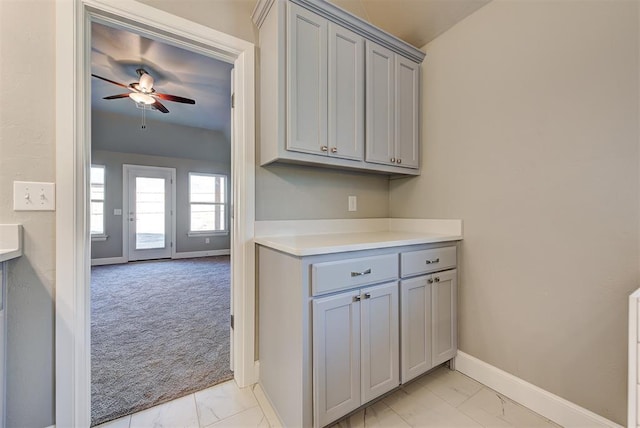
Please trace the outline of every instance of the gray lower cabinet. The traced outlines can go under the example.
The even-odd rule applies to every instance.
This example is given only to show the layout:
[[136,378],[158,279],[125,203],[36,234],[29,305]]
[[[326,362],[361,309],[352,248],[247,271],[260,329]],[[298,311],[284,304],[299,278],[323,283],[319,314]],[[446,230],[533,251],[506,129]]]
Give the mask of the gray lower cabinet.
[[374,399],[456,355],[456,246],[449,243],[414,245],[299,257],[280,252],[264,246],[258,246],[258,343],[260,367],[260,383],[284,426],[324,427]]
[[457,270],[453,269],[421,276],[400,281],[401,305],[401,368],[401,382],[405,383],[435,367],[455,357],[457,350]]
[[399,386],[398,288],[397,281],[358,290],[352,290],[328,297],[318,298],[313,300],[314,416],[319,426],[324,426],[336,420],[365,403]]

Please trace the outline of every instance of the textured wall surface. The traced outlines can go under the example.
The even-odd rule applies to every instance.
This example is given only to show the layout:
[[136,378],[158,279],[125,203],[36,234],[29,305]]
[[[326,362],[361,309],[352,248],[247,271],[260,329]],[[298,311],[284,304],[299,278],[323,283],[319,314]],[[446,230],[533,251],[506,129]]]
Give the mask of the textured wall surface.
[[459,343],[461,350],[623,425],[626,420],[627,326],[627,295],[638,286],[638,142],[638,3],[630,1],[532,2],[493,1],[426,46],[427,55],[423,69],[423,174],[420,178],[391,181],[390,210],[393,217],[463,218],[464,222],[459,300]]
[[12,181],[17,180],[54,182],[55,176],[54,145],[55,119],[55,87],[52,73],[55,65],[54,48],[54,3],[47,1],[0,1],[0,223],[21,223],[24,227],[24,256],[8,262],[7,317],[7,412],[7,427],[45,427],[54,423],[54,325],[55,212],[14,212],[12,202]]

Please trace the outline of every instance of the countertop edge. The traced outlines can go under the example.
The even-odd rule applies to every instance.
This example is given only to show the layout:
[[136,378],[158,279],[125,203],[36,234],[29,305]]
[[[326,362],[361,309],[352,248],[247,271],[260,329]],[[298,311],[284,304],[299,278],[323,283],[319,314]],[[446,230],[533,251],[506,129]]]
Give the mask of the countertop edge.
[[0,250],[0,262],[3,262],[11,260],[18,257],[22,256],[22,251],[19,249],[12,249],[10,250]]
[[442,236],[420,237],[407,239],[360,243],[348,244],[328,245],[309,248],[300,248],[292,247],[282,243],[273,241],[270,237],[256,237],[253,241],[257,244],[295,256],[301,257],[345,252],[366,250],[380,248],[385,248],[444,242],[459,241],[463,239],[462,235],[440,235]]

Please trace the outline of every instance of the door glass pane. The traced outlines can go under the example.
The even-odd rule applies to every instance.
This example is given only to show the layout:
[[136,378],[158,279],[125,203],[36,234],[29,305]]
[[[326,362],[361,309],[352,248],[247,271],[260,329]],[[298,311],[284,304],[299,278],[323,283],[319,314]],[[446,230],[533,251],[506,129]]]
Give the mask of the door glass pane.
[[165,179],[161,178],[136,177],[136,249],[152,249],[165,247]]

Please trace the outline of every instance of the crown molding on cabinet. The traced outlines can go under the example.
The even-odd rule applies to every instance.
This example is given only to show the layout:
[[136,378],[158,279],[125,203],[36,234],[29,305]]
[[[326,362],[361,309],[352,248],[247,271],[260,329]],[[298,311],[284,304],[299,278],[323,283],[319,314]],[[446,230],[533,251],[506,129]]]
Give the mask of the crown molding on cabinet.
[[[426,53],[396,37],[376,27],[370,23],[344,10],[325,0],[288,0],[305,8],[358,34],[400,55],[410,59],[415,62],[420,63],[424,60]],[[259,29],[261,27],[270,9],[276,1],[284,1],[282,0],[258,0],[255,8],[252,14],[252,20]]]

